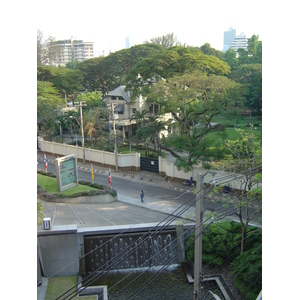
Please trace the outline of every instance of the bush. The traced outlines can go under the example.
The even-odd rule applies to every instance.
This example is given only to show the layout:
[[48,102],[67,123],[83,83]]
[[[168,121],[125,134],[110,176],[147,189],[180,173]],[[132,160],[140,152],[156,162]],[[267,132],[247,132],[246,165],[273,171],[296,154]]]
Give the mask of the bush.
[[[116,190],[110,188],[106,186],[101,185],[97,183],[93,183],[84,181],[78,181],[79,184],[89,186],[97,189],[98,190],[84,191],[80,192],[72,194],[73,195],[68,195],[57,192],[57,193],[48,194],[45,189],[38,185],[37,188],[37,192],[40,198],[46,200],[53,200],[63,198],[72,198],[84,196],[94,196],[101,195],[110,194],[114,197],[118,196]],[[38,173],[51,177],[56,177],[56,175],[50,172],[38,171]]]
[[[239,252],[239,243],[241,238],[240,229],[240,225],[232,221],[225,220],[214,224],[210,225],[208,229],[203,232],[202,240],[203,242],[203,251],[202,256],[203,262],[217,266],[221,265],[225,259],[232,255],[232,252],[237,249]],[[189,247],[186,254],[187,260],[190,261],[194,259],[194,241]],[[194,239],[194,234],[189,237],[187,244]]]
[[213,167],[208,163],[204,163],[204,166],[202,166],[206,169],[210,169]]
[[249,250],[244,252],[234,259],[231,265],[235,273],[235,277],[234,282],[236,286],[245,297],[246,300],[250,300],[255,299],[260,292],[262,288],[262,257],[261,244],[257,243]]

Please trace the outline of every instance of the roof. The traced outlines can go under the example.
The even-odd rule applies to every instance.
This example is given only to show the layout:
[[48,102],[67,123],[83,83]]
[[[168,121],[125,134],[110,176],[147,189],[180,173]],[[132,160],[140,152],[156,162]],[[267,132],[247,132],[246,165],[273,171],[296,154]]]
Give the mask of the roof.
[[121,86],[120,86],[113,90],[108,92],[105,96],[104,99],[108,96],[119,96],[117,97],[122,96],[125,101],[127,102],[131,102],[131,100],[128,94],[125,90],[125,85]]

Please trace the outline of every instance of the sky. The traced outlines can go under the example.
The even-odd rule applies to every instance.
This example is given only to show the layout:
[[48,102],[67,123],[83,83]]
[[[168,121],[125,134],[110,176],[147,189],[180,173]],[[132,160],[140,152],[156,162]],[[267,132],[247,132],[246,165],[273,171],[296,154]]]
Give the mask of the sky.
[[237,35],[243,32],[249,38],[254,34],[259,36],[262,41],[262,11],[256,0],[252,1],[250,5],[243,5],[241,1],[230,0],[226,1],[205,1],[187,0],[183,1],[155,0],[150,1],[120,0],[79,2],[73,1],[55,1],[50,2],[38,2],[39,13],[35,15],[37,29],[42,31],[44,38],[51,36],[57,40],[73,38],[90,42],[94,42],[94,56],[105,55],[125,48],[125,38],[129,37],[130,46],[134,46],[152,38],[172,33],[176,36],[178,41],[189,46],[201,46],[206,43],[218,50],[222,50],[224,33],[231,27],[236,30]]

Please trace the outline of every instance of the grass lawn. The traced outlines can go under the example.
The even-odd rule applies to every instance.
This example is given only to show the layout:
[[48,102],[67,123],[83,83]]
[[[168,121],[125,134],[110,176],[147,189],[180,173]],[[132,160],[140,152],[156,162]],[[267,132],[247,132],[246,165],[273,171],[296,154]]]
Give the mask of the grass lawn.
[[47,288],[45,300],[52,300],[57,298],[62,294],[77,284],[77,276],[67,276],[65,277],[52,277],[48,279],[48,283]]
[[[66,292],[70,289],[77,285],[77,276],[65,276],[63,277],[52,277],[48,279],[47,291],[46,292],[45,300],[52,300],[57,298],[61,295]],[[80,297],[80,299],[87,300],[95,300],[97,296],[93,295],[95,296],[86,296]]]
[[[37,185],[38,185],[44,188],[48,194],[56,193],[58,192],[57,187],[57,183],[56,178],[40,174],[37,174]],[[82,185],[78,184],[78,186],[74,187],[62,192],[60,192],[61,194],[70,195],[75,194],[81,192],[93,190],[97,190],[96,188],[88,187],[90,186]]]

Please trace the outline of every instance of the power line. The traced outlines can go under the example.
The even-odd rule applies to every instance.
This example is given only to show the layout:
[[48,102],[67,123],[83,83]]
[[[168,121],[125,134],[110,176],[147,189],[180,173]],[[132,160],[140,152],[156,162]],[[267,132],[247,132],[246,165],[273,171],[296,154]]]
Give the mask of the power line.
[[[178,217],[190,207],[194,204],[195,201],[200,201],[198,200],[193,200],[191,205],[190,203],[185,209],[182,209],[180,214],[176,215],[171,220]],[[226,183],[229,179],[232,180],[232,176],[226,176],[216,181],[219,182]],[[112,268],[115,264],[119,264],[119,260],[124,258],[123,253],[128,247],[118,254],[117,262],[113,264]],[[107,271],[106,269],[106,273],[101,275],[102,276],[94,276],[90,281],[92,280],[92,282],[88,282],[87,285],[88,286],[93,282],[99,278],[109,272],[109,270]],[[210,188],[203,189],[198,193],[202,192],[206,194],[213,189],[213,185],[212,185],[208,187]],[[182,205],[173,212],[175,212],[184,205],[190,201],[193,197],[189,199]],[[237,176],[236,175],[233,177],[239,177],[244,176],[248,173],[244,172],[244,175],[243,173]],[[151,228],[149,231],[142,236],[143,237],[148,233],[149,233],[153,230]],[[166,224],[162,226],[162,227],[158,232],[162,231],[163,227],[167,226]],[[61,295],[58,299],[70,291],[69,289],[68,291]],[[158,228],[158,227],[164,220],[157,225],[153,228]],[[101,268],[104,266],[102,266],[92,273],[90,275],[96,272]],[[145,240],[140,243],[142,246],[145,242]],[[195,199],[198,192],[194,195]],[[169,217],[169,216],[165,218],[166,221]],[[96,250],[95,249],[91,251],[91,252]],[[97,278],[95,280],[95,277],[99,277]],[[155,232],[151,234],[153,235]],[[111,259],[109,262],[111,263]],[[80,293],[82,290],[81,288]],[[79,283],[78,282],[77,287]]]

